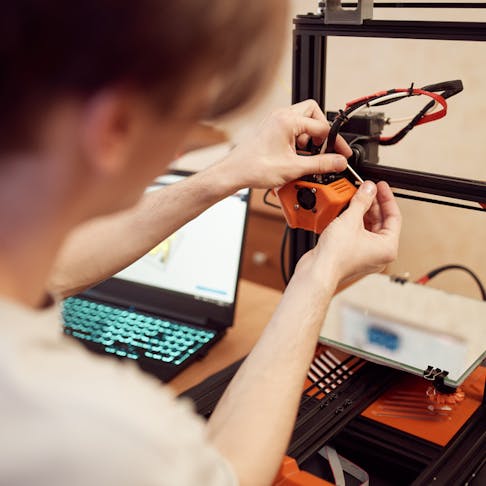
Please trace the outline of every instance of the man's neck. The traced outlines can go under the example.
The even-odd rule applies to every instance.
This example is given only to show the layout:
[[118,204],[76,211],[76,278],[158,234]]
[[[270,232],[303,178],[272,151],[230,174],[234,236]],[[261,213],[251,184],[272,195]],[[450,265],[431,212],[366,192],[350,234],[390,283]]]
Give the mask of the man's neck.
[[63,241],[66,230],[60,217],[62,205],[59,181],[51,180],[46,182],[46,177],[41,170],[42,161],[20,159],[15,161],[0,162],[1,173],[0,182],[0,295],[4,297],[30,307],[39,307],[45,302],[46,284],[58,251]]
[[55,259],[56,252],[48,248],[48,246],[40,242],[38,245],[19,245],[18,249],[14,251],[6,251],[4,246],[0,251],[0,296],[28,307],[37,308],[42,307],[46,299],[46,282]]

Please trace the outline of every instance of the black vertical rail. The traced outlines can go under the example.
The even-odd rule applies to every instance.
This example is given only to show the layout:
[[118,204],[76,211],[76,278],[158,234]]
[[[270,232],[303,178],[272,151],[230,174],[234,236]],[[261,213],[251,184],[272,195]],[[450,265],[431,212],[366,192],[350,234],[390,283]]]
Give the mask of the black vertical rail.
[[[324,112],[325,94],[325,73],[327,42],[326,36],[319,32],[306,31],[296,22],[293,34],[292,84],[292,104],[309,99],[315,99]],[[315,245],[315,237],[313,233],[299,229],[295,230],[291,229],[289,235],[289,276],[292,275],[301,256]]]

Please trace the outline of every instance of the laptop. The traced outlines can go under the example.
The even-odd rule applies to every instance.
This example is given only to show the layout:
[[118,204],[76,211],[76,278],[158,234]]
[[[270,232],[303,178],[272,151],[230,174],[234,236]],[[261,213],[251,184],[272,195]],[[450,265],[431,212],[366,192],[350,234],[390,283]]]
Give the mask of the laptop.
[[[63,306],[64,334],[79,340],[91,350],[121,359],[134,360],[142,369],[167,382],[196,360],[205,356],[210,348],[221,338],[233,323],[248,211],[249,189],[244,189],[224,199],[181,228],[133,264],[106,281],[76,296],[66,299]],[[157,179],[148,191],[179,182],[189,176],[188,172],[174,171]]]

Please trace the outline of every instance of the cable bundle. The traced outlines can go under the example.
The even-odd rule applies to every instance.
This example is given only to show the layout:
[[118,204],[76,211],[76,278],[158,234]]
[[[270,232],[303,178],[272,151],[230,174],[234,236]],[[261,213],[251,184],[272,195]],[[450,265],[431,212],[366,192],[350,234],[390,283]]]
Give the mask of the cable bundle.
[[[333,122],[327,140],[326,153],[331,153],[335,152],[335,145],[338,134],[343,124],[360,109],[370,107],[383,106],[392,103],[414,96],[426,96],[432,99],[417,114],[410,119],[405,119],[409,123],[392,136],[388,137],[379,137],[378,142],[382,145],[392,145],[397,143],[405,137],[414,127],[437,120],[444,117],[447,113],[447,99],[462,91],[463,87],[462,81],[458,80],[454,80],[425,86],[421,88],[415,88],[413,84],[408,88],[396,88],[385,91],[381,91],[373,94],[356,99],[347,103],[345,109],[341,110]],[[440,110],[435,110],[436,106],[440,106]]]

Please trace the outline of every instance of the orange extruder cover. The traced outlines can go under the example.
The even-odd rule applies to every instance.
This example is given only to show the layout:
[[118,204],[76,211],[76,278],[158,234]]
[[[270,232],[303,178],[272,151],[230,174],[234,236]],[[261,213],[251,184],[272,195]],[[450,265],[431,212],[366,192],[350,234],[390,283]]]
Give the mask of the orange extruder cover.
[[[277,193],[289,227],[294,228],[299,228],[319,234],[323,231],[332,220],[337,217],[349,202],[357,190],[355,186],[347,178],[342,178],[327,185],[304,181],[294,181],[278,189]],[[298,207],[297,193],[301,188],[315,189],[315,195],[316,199],[315,212]]]

